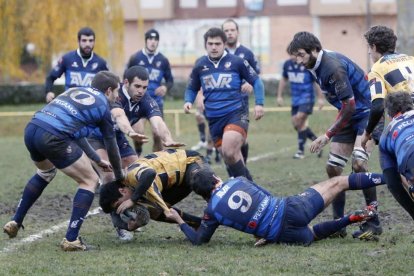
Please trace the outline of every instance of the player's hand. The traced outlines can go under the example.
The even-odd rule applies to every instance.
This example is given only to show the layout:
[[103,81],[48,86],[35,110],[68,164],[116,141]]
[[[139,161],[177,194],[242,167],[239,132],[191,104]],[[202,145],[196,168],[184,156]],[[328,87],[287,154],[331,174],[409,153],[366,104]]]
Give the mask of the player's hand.
[[242,83],[241,90],[244,93],[252,94],[253,92],[253,86],[246,82],[243,85]]
[[318,98],[318,110],[322,110],[323,107],[325,102],[323,98]]
[[310,152],[313,153],[319,152],[323,147],[329,143],[329,139],[325,134],[321,136],[320,136],[315,140],[311,143],[310,148]]
[[283,97],[278,96],[276,99],[277,106],[283,106],[284,104],[284,102]]
[[255,120],[260,120],[264,115],[264,109],[262,105],[255,105],[254,110],[254,114]]
[[149,138],[145,135],[137,133],[134,131],[135,132],[130,132],[126,135],[128,136],[134,140],[134,141],[142,143],[146,143],[149,142]]
[[128,199],[126,200],[119,205],[117,209],[117,214],[120,214],[124,212],[125,210],[134,206],[134,202],[130,199]]
[[97,165],[102,168],[104,172],[112,172],[112,166],[109,161],[101,159],[101,160]]
[[46,103],[48,103],[52,101],[55,97],[55,93],[51,92],[48,92],[46,95]]
[[186,102],[184,105],[184,111],[186,114],[190,114],[190,110],[192,109],[192,103]]
[[163,97],[167,92],[167,87],[164,85],[163,85],[159,86],[159,87],[155,89],[155,95]]
[[173,221],[179,224],[185,223],[182,219],[181,217],[175,209],[171,208],[170,210],[169,208],[169,212],[164,211],[164,214],[168,220]]
[[361,144],[362,148],[366,151],[367,149],[367,145],[368,141],[372,139],[372,138],[371,134],[368,134],[365,130],[361,138]]
[[186,146],[186,144],[181,142],[171,141],[169,142],[163,142],[163,146],[166,147],[174,147],[174,148]]

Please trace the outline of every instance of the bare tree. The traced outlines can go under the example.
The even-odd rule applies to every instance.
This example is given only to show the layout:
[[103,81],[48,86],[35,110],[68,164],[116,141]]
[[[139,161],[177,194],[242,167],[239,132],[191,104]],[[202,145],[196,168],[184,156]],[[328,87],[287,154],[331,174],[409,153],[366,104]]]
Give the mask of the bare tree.
[[398,37],[397,46],[398,52],[404,53],[408,55],[414,56],[414,1],[410,0],[397,0],[397,33]]

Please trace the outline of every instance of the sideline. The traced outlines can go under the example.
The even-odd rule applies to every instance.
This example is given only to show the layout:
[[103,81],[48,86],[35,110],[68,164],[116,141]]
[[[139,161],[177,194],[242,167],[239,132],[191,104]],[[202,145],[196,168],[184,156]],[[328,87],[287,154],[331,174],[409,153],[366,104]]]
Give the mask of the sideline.
[[[69,220],[65,220],[67,221],[62,222],[47,229],[41,231],[35,234],[33,234],[25,238],[18,240],[13,240],[1,250],[0,249],[0,254],[8,253],[12,252],[16,250],[21,246],[28,244],[41,239],[45,236],[56,233],[62,229],[66,228],[68,226]],[[276,152],[271,152],[264,154],[252,157],[247,160],[247,163],[261,161],[259,160],[264,159],[279,153],[282,153],[290,150],[296,146],[289,146],[291,147],[286,147]],[[88,212],[87,217],[96,215],[100,213],[100,206]],[[211,167],[216,168],[223,165],[216,164]]]

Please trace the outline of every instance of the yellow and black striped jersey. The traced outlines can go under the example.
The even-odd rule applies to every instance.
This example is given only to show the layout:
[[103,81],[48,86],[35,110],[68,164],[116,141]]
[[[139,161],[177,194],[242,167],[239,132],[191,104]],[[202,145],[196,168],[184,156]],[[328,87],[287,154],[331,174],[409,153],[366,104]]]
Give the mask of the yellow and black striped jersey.
[[414,92],[414,57],[403,54],[392,53],[383,56],[372,66],[371,70],[368,74],[368,79],[370,86],[371,96],[371,100],[379,98],[384,98],[389,93],[400,91]]
[[187,156],[186,150],[180,149],[170,149],[158,152],[155,152],[137,160],[130,165],[127,170],[127,175],[124,184],[135,189],[140,184],[139,181],[141,174],[150,168],[156,172],[156,177],[144,196],[146,199],[162,207],[167,212],[169,208],[162,198],[161,194],[163,190],[167,190],[172,187],[182,185],[183,183],[187,165],[193,163],[201,161],[202,157],[200,156]]

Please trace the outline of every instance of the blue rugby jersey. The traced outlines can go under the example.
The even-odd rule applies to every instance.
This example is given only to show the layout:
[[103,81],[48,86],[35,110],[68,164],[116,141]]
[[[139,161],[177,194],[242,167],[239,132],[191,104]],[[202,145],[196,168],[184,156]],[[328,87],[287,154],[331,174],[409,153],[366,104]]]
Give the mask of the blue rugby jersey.
[[353,97],[355,98],[356,110],[352,117],[354,119],[359,119],[366,116],[369,112],[371,107],[371,99],[369,85],[364,72],[358,65],[342,54],[326,50],[322,50],[319,54],[315,67],[310,70],[316,78],[328,102],[339,110],[341,109],[341,100]]
[[414,151],[414,109],[394,118],[389,124],[381,136],[379,145],[380,153],[380,160],[381,168],[384,170],[388,168],[398,168],[398,171],[406,177],[410,178],[414,177],[411,171],[407,166],[407,161]]
[[260,69],[258,61],[252,51],[246,47],[242,45],[239,45],[234,51],[234,52],[230,49],[227,48],[226,50],[230,53],[240,57],[241,58],[248,61],[251,67],[255,70],[257,74],[260,74]]
[[46,130],[59,137],[64,137],[79,138],[86,137],[94,127],[98,127],[105,137],[111,138],[114,137],[114,126],[111,117],[109,103],[104,94],[97,90],[92,88],[71,88],[60,95],[40,110],[35,113],[30,123],[38,125]]
[[314,104],[315,100],[315,96],[313,84],[315,81],[315,79],[311,73],[302,65],[295,62],[289,59],[283,64],[283,69],[282,76],[289,81],[290,85],[292,106],[297,106],[307,104]]
[[[93,52],[90,58],[86,60],[82,58],[78,50],[74,50],[66,54],[59,60],[57,65],[50,71],[49,76],[54,80],[60,77],[65,72],[65,90],[74,87],[90,87],[93,77],[99,72],[108,70],[107,65],[105,60]],[[46,92],[52,91],[52,87],[53,83],[46,82]]]
[[163,78],[167,84],[167,87],[171,87],[174,82],[169,61],[162,53],[158,52],[151,56],[147,55],[143,49],[132,56],[127,66],[127,68],[137,65],[141,66],[146,68],[149,74],[149,84],[147,89],[147,93],[153,98],[154,98],[159,105],[163,106],[163,97],[155,95],[155,90],[161,85]]
[[195,234],[189,237],[192,243],[198,244],[209,241],[211,237],[219,225],[224,225],[246,233],[253,234],[272,242],[277,241],[281,231],[285,208],[285,199],[275,197],[263,188],[250,181],[243,177],[238,177],[225,182],[216,190],[213,193],[204,212],[204,216],[200,227]]
[[[258,79],[258,75],[248,62],[237,56],[225,52],[220,60],[215,63],[209,59],[207,55],[198,59],[191,73],[189,83],[185,95],[185,102],[189,102],[193,103],[200,88],[203,89],[205,112],[206,118],[214,118],[221,117],[241,108],[246,104],[241,96],[241,90],[242,80],[245,80],[252,85]],[[263,104],[263,99],[256,99],[256,104]]]

